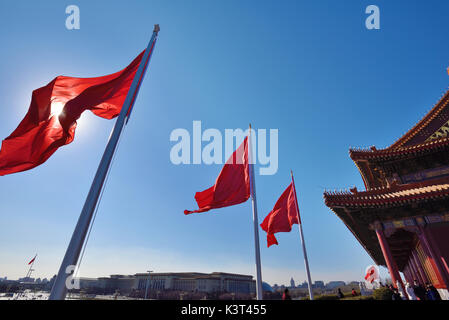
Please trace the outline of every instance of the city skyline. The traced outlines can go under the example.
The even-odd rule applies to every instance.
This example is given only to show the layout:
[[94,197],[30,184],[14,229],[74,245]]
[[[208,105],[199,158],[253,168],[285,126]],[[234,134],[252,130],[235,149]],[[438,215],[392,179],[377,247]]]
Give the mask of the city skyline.
[[[0,275],[0,281],[24,281],[44,283],[50,282],[56,275],[54,275],[51,277],[38,277],[34,276],[22,277],[15,279],[10,278],[6,275]],[[306,279],[302,281],[298,281],[293,287],[290,279],[290,286],[286,283],[270,283],[263,281],[273,287],[298,288],[308,288],[303,286],[308,284]],[[313,281],[312,285],[316,288],[316,285],[321,286],[321,284],[325,287],[333,283],[340,283],[342,282],[346,285],[356,282],[361,282],[354,280],[350,281],[336,280],[328,280],[330,281],[317,280]],[[114,276],[132,276],[146,274],[144,271],[143,273],[121,274],[114,273],[114,274],[99,276],[95,277],[89,276],[78,276],[74,278],[81,279],[91,279],[108,278]],[[176,273],[174,272],[159,272],[153,273],[152,271],[151,275],[159,274]],[[217,273],[228,273],[216,271],[208,274]],[[180,272],[183,273],[196,273],[194,272]],[[239,274],[237,275],[248,276],[243,274]],[[229,273],[232,274],[238,274],[236,273]]]

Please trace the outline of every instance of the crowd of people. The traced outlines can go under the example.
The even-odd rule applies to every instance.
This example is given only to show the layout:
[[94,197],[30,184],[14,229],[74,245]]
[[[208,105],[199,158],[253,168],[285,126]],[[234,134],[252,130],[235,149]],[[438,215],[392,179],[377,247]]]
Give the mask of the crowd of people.
[[[438,291],[432,284],[428,283],[424,286],[420,284],[417,280],[414,280],[414,284],[412,285],[408,282],[406,283],[405,290],[410,301],[411,300],[441,300],[441,297]],[[397,287],[390,285],[386,285],[386,288],[390,290],[392,300],[405,300],[407,299],[401,285],[397,281]]]
[[[414,280],[414,284],[412,285],[408,282],[406,282],[405,290],[406,294],[405,294],[403,289],[398,280],[395,287],[392,285],[387,284],[385,286],[381,284],[381,286],[388,289],[392,300],[407,300],[406,293],[409,300],[428,300],[433,301],[438,300],[442,300],[440,295],[438,291],[432,284],[428,283],[424,286],[420,284],[417,280]],[[285,289],[281,300],[290,300],[292,299],[289,293],[289,289]],[[340,288],[338,288],[337,295],[338,299],[343,299],[344,295]],[[353,288],[350,294],[354,297],[358,295],[357,291]]]

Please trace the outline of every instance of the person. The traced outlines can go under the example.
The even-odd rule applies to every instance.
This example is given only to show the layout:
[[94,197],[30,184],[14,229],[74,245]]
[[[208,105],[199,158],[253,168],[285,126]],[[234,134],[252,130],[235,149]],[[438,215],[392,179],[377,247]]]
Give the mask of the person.
[[402,300],[401,295],[399,293],[398,289],[393,287],[392,301],[393,300]]
[[339,299],[340,299],[344,298],[344,294],[342,292],[340,288],[338,288],[338,292],[337,295]]
[[289,293],[289,290],[286,288],[284,291],[282,298],[282,300],[292,300],[292,299]]
[[385,287],[388,291],[388,295],[391,297],[393,295],[393,291],[392,286],[391,286],[388,284],[386,284]]
[[441,300],[441,297],[436,289],[432,284],[428,283],[426,283],[426,295],[428,300],[433,300],[433,301],[437,300]]
[[413,288],[409,282],[407,282],[406,285],[406,291],[408,295],[410,300],[417,300],[417,298],[414,292]]
[[351,293],[353,297],[357,296],[357,293],[353,287]]
[[407,298],[403,288],[400,283],[398,279],[396,282],[396,286],[398,289],[398,291],[402,300],[407,300]]
[[432,300],[430,301],[436,300],[436,297],[434,293],[429,287],[429,285],[430,284],[426,283],[426,296],[427,300]]
[[413,289],[416,296],[419,300],[426,300],[426,291],[422,285],[415,279]]

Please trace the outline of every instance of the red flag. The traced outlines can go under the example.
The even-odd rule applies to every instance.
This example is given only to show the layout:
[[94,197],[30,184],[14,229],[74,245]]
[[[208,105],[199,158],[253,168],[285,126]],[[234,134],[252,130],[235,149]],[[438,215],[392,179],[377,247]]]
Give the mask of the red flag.
[[248,138],[246,137],[240,146],[227,161],[216,180],[215,185],[201,192],[197,192],[195,196],[199,209],[194,211],[185,210],[184,214],[188,214],[208,211],[212,209],[230,206],[242,203],[248,200],[250,196],[250,182],[249,173],[248,150]]
[[269,247],[274,244],[278,244],[274,234],[280,232],[290,232],[293,224],[298,224],[298,216],[297,203],[295,190],[292,182],[285,190],[277,201],[273,209],[266,217],[260,226],[263,230],[267,232],[267,246]]
[[35,260],[36,256],[28,263],[28,265],[32,264]]
[[79,78],[59,76],[45,86],[33,91],[31,103],[27,113],[19,125],[10,136],[3,140],[0,152],[0,176],[30,169],[44,163],[59,147],[73,142],[76,126],[76,121],[85,110],[90,110],[98,116],[108,119],[116,118],[120,111],[144,53],[143,51],[128,67],[116,73],[100,77],[90,78]]

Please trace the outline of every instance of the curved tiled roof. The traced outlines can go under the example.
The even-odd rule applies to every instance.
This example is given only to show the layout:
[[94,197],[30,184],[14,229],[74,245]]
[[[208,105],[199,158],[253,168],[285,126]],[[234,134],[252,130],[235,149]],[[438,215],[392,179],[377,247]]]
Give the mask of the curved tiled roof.
[[370,149],[356,149],[354,148],[349,151],[350,156],[354,161],[362,159],[388,159],[402,157],[410,155],[415,155],[419,153],[423,153],[430,152],[449,146],[449,137],[441,138],[442,139],[433,140],[420,144],[410,146],[406,147],[381,149],[378,150],[374,148]]
[[421,152],[430,152],[439,147],[444,147],[449,145],[449,138],[442,138],[429,141],[424,141],[423,136],[429,136],[431,135],[425,132],[433,132],[440,128],[445,123],[449,120],[449,111],[445,109],[449,106],[449,88],[433,107],[417,124],[394,143],[391,146],[384,149],[376,149],[374,146],[369,149],[349,149],[350,157],[354,160],[376,159],[401,157],[410,154],[415,154]]
[[449,102],[449,88],[442,96],[438,102],[434,106],[420,121],[405,134],[388,148],[395,148],[403,146],[419,133],[421,131],[430,124],[430,122],[439,116],[441,112],[445,109]]
[[435,199],[449,196],[449,183],[440,184],[420,183],[414,183],[416,184],[400,185],[388,188],[379,188],[361,192],[337,191],[324,193],[325,204],[329,207],[343,206],[348,207],[364,207],[402,205],[406,203],[414,202],[429,199]]

